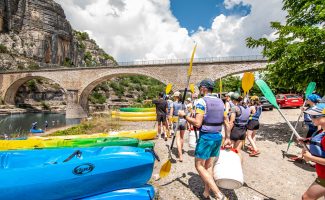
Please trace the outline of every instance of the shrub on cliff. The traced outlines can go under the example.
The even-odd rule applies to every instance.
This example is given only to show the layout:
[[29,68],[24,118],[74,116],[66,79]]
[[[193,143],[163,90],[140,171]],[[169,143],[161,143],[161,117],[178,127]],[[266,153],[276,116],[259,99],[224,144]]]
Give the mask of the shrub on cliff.
[[8,51],[7,47],[1,44],[0,45],[0,53],[8,53]]

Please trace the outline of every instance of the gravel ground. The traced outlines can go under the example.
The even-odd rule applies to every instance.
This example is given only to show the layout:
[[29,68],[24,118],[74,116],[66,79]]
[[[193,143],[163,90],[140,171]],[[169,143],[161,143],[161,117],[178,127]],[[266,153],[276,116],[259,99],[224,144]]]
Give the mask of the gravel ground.
[[[261,118],[261,126],[258,133],[257,144],[261,152],[260,157],[249,157],[246,152],[242,152],[244,158],[243,169],[245,182],[244,186],[236,190],[222,190],[230,199],[251,200],[275,199],[292,200],[301,199],[301,195],[316,178],[315,169],[306,164],[293,162],[289,161],[287,157],[283,158],[282,150],[286,150],[287,144],[291,133],[288,127],[277,111],[263,111]],[[190,149],[188,145],[188,136],[186,133],[184,149],[184,161],[181,163],[176,161],[172,164],[172,168],[169,176],[163,179],[156,181],[152,178],[149,182],[154,185],[157,191],[158,198],[163,200],[182,199],[191,200],[200,199],[200,195],[203,191],[203,184],[194,166],[194,149]],[[167,160],[168,152],[167,145],[170,145],[171,140],[166,142],[161,139],[157,139],[155,149],[162,162],[155,162],[154,174],[158,174],[161,167]],[[130,123],[122,129],[132,129],[153,128],[154,122],[146,123]],[[284,109],[283,111],[286,117],[293,123],[298,117],[300,109]],[[300,148],[293,144],[289,151],[290,154],[299,154]],[[172,157],[176,158],[177,153],[175,144]],[[298,132],[303,133],[304,131],[299,124]]]

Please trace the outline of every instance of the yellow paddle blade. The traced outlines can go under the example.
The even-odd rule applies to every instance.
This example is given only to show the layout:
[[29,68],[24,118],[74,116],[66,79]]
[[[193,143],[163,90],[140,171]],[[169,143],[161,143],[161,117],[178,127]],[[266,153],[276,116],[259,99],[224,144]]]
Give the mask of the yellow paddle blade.
[[249,72],[245,72],[242,79],[242,87],[244,91],[245,94],[253,87],[254,83],[254,74]]
[[194,57],[196,50],[197,45],[195,45],[193,51],[192,50],[192,55],[190,61],[190,65],[188,69],[188,76],[191,76],[192,70],[192,68]]
[[166,87],[166,91],[165,89],[166,94],[169,94],[172,88],[172,84],[169,83]]
[[195,92],[195,88],[194,84],[190,84],[190,86],[189,87],[191,92],[194,93]]
[[162,178],[163,178],[169,175],[171,168],[171,162],[169,159],[161,168],[159,175],[161,179]]

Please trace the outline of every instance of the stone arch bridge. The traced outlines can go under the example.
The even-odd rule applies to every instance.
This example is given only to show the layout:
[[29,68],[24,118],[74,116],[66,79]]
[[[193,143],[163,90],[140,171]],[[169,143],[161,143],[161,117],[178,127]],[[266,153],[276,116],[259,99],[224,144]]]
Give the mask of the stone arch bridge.
[[[108,80],[113,77],[124,75],[143,75],[151,77],[160,81],[166,84],[170,83],[173,84],[173,91],[181,89],[185,87],[187,77],[188,59],[184,60],[145,61],[129,62],[131,63],[119,63],[119,66],[115,67],[77,68],[63,68],[43,69],[36,71],[26,71],[4,72],[0,72],[0,95],[6,104],[15,104],[15,98],[18,88],[23,84],[29,80],[37,78],[44,78],[49,79],[58,84],[65,90],[67,103],[66,118],[83,118],[87,116],[88,104],[88,96],[95,87],[102,82]],[[266,60],[262,57],[233,57],[229,60],[212,58],[206,59],[195,59],[190,83],[196,83],[205,78],[218,79],[229,75],[241,73],[248,71],[257,71],[265,68],[267,64]]]

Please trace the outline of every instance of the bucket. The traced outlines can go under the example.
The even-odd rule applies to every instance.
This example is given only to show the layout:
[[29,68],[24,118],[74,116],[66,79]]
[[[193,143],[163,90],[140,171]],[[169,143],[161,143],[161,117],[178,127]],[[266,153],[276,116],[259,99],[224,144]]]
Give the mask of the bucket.
[[193,130],[191,130],[189,134],[189,147],[192,148],[196,148],[196,140],[195,131]]
[[214,167],[214,178],[216,182],[217,186],[218,186],[225,189],[236,189],[240,188],[243,184],[244,183],[242,167],[241,164],[241,160],[236,150],[222,149],[221,148],[219,158]]

